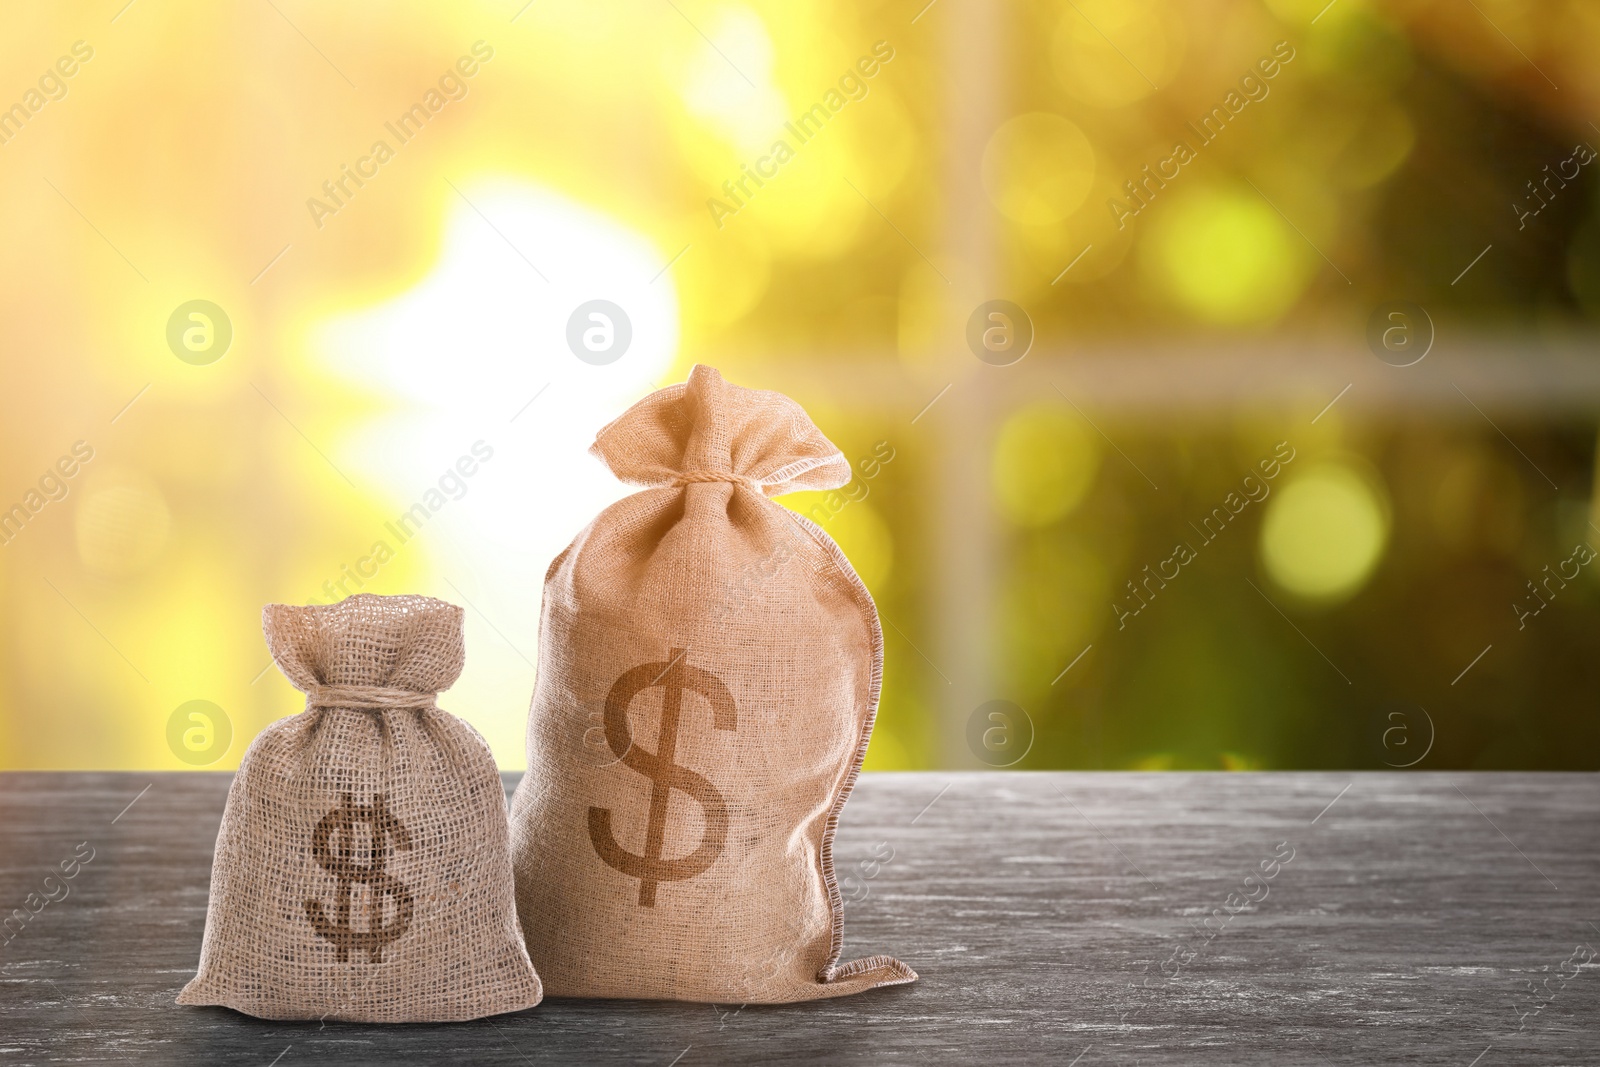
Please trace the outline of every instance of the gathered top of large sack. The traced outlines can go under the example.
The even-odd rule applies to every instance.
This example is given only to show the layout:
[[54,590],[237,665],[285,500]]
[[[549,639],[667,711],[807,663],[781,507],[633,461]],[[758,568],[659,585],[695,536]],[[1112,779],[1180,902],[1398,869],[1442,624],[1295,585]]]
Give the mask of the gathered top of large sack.
[[209,905],[197,976],[179,994],[180,1004],[225,1006],[262,1018],[395,1022],[464,1020],[533,1007],[543,996],[516,918],[503,785],[488,746],[471,726],[436,706],[437,693],[453,684],[464,666],[461,608],[429,597],[360,594],[333,605],[269,605],[262,614],[269,650],[286,679],[307,695],[305,711],[270,724],[251,744],[232,783],[217,840]]
[[767,499],[792,490],[837,488],[849,481],[852,467],[795,402],[776,393],[732,386],[710,367],[696,366],[687,383],[657,391],[602,430],[592,450],[623,480],[646,488],[604,510],[550,566],[543,597],[537,680],[526,734],[529,768],[512,801],[512,832],[519,912],[535,964],[552,994],[772,1004],[832,997],[915,980],[911,967],[881,954],[842,964],[843,904],[833,865],[835,829],[869,742],[882,679],[882,636],[872,599],[839,549],[821,528]]
[[743,483],[769,497],[806,489],[834,489],[851,481],[851,465],[796,402],[776,392],[737,387],[724,381],[716,370],[697,364],[687,383],[666,387],[646,397],[600,431],[591,450],[625,483],[647,487],[687,485],[698,481]]

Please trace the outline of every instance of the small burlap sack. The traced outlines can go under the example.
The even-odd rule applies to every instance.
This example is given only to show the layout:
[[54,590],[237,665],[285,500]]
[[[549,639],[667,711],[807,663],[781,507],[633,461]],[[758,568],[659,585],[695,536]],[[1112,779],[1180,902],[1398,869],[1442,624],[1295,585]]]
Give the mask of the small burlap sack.
[[464,1020],[532,1007],[543,996],[516,921],[504,790],[489,748],[473,727],[436,707],[437,692],[452,685],[463,668],[462,609],[427,597],[360,594],[330,606],[269,605],[263,613],[267,644],[281,672],[308,697],[305,712],[271,724],[250,745],[231,787],[216,846],[208,913],[198,973],[177,998],[181,1005],[222,1005],[262,1018],[390,1022]]
[[649,395],[601,432],[592,449],[620,479],[647,488],[605,509],[554,562],[547,574],[541,620],[538,675],[527,730],[528,771],[512,799],[512,833],[519,911],[532,957],[552,994],[741,1003],[801,1002],[916,980],[910,967],[883,955],[840,965],[843,902],[834,875],[832,847],[837,821],[865,754],[879,697],[883,640],[872,599],[839,549],[821,529],[767,499],[795,489],[833,489],[850,480],[850,465],[794,402],[778,394],[730,386],[713,369],[699,365],[686,382]]

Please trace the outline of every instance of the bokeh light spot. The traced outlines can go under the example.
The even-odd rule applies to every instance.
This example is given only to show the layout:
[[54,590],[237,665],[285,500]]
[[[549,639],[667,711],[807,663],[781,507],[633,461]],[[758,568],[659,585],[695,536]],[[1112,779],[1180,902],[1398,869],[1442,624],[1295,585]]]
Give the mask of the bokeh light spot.
[[1101,107],[1126,105],[1154,93],[1166,74],[1178,67],[1184,44],[1183,22],[1173,10],[1144,0],[1081,0],[1078,4],[1063,8],[1050,51],[1052,66],[1061,85],[1076,99]]
[[[452,700],[482,709],[472,721],[508,766],[522,746],[522,725],[507,696],[525,685],[526,658],[511,642],[533,644],[538,616],[523,609],[539,603],[547,561],[596,513],[629,491],[598,469],[587,451],[598,431],[668,374],[678,343],[678,289],[667,255],[640,234],[610,216],[518,178],[461,176],[461,196],[447,192],[438,258],[415,284],[377,303],[343,310],[311,325],[309,355],[317,373],[359,386],[376,410],[348,419],[344,434],[327,439],[332,461],[382,501],[369,537],[392,537],[382,522],[424,503],[428,524],[369,592],[400,592],[450,581],[489,618],[521,620],[499,623],[508,640],[477,644],[474,669],[452,691]],[[600,367],[578,360],[568,346],[567,325],[575,309],[596,299],[615,303],[631,321],[631,341],[621,358]],[[492,456],[439,506],[427,504],[426,493],[476,442]],[[530,260],[547,264],[548,283],[532,274]],[[707,242],[719,254],[736,240]],[[302,462],[318,462],[301,447]]]
[[1352,139],[1345,147],[1334,167],[1334,176],[1340,184],[1349,189],[1366,189],[1378,184],[1389,177],[1409,156],[1415,144],[1416,136],[1413,124],[1403,109],[1387,101],[1380,101],[1362,120]]
[[1567,283],[1574,297],[1588,315],[1600,317],[1600,209],[1595,209],[1584,221],[1573,236],[1568,247],[1566,270]]
[[992,460],[992,480],[1000,511],[1014,524],[1024,527],[1045,527],[1068,514],[1081,503],[1092,484],[1101,457],[1098,440],[1082,419],[1058,405],[1041,403],[1018,410],[1004,423],[997,437]]
[[163,495],[149,480],[132,474],[116,474],[89,490],[79,503],[75,518],[75,530],[79,557],[90,571],[107,576],[123,576],[138,573],[151,565],[159,555],[167,540],[170,524],[170,513]]
[[1265,200],[1248,188],[1241,190],[1201,189],[1182,194],[1170,204],[1152,203],[1155,214],[1142,248],[1146,278],[1181,306],[1206,320],[1230,324],[1266,323],[1279,318],[1300,295],[1310,274],[1308,257],[1314,254]]
[[1260,537],[1261,562],[1270,579],[1286,591],[1308,600],[1341,601],[1361,589],[1379,561],[1389,536],[1388,504],[1380,488],[1345,464],[1328,461],[1308,467],[1269,499]]
[[869,503],[862,501],[848,503],[824,524],[824,528],[844,552],[864,584],[876,594],[881,591],[891,572],[893,561],[893,539],[887,524]]
[[920,763],[913,758],[892,728],[879,719],[874,727],[863,765],[864,772],[919,769]]
[[681,58],[676,73],[683,99],[690,111],[718,129],[734,146],[746,150],[764,145],[772,130],[783,123],[788,106],[782,93],[771,81],[776,55],[766,24],[758,14],[746,7],[729,6],[718,9],[706,22],[706,37],[689,40],[690,54]]
[[1095,153],[1088,139],[1076,125],[1057,115],[1034,112],[1013,117],[994,132],[985,148],[982,161],[982,181],[995,207],[1013,221],[1033,225],[1055,223],[1064,219],[1083,203],[1094,180]]

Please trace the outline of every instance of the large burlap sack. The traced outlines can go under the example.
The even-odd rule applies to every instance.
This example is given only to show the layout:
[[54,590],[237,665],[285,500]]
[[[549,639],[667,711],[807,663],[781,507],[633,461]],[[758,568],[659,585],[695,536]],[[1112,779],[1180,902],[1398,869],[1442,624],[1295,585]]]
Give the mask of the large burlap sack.
[[910,967],[883,955],[840,965],[843,903],[833,869],[833,832],[866,750],[879,697],[883,641],[873,602],[844,556],[824,531],[767,499],[795,489],[834,489],[850,480],[850,465],[796,404],[782,395],[727,385],[714,369],[699,366],[688,381],[645,398],[599,434],[593,450],[622,480],[647,487],[603,511],[551,565],[544,590],[537,679],[527,730],[528,771],[512,800],[512,834],[519,909],[531,954],[551,994],[747,1003],[789,1002],[836,996],[916,980]]
[[307,694],[306,711],[265,728],[246,753],[231,788],[216,845],[208,913],[198,973],[177,998],[181,1005],[223,1005],[262,1018],[392,1022],[470,1019],[532,1007],[543,995],[516,921],[504,790],[488,745],[471,726],[436,707],[437,692],[451,686],[463,668],[462,609],[427,597],[360,594],[330,606],[269,605],[263,612],[266,637],[274,661],[293,685]]

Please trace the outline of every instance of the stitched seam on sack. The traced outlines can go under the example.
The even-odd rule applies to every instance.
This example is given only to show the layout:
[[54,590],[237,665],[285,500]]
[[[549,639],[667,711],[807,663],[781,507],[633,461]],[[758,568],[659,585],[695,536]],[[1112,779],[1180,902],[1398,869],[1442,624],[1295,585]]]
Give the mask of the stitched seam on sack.
[[804,517],[784,510],[821,546],[849,580],[870,632],[873,660],[866,711],[858,745],[848,772],[832,805],[825,826],[820,851],[820,864],[828,896],[832,931],[828,961],[817,977],[819,981],[826,984],[848,976],[845,972],[862,961],[856,961],[842,970],[838,966],[843,940],[843,903],[834,872],[833,844],[840,815],[860,773],[875,721],[880,698],[883,668],[883,637],[875,606],[870,594],[839,547],[820,527]]
[[795,461],[766,474],[754,477],[755,481],[764,486],[785,484],[815,469],[833,464],[843,458],[842,453],[836,452],[832,455],[824,458],[811,457]]

